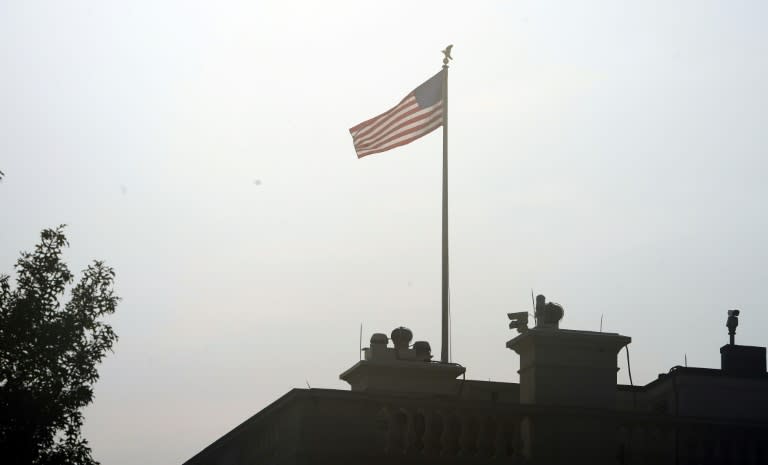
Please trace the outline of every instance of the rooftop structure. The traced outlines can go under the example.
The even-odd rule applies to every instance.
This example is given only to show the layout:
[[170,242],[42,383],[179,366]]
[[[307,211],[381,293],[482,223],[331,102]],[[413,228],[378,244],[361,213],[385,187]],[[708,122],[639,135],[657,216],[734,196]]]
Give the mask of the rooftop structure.
[[458,364],[433,362],[430,345],[422,340],[411,344],[412,334],[408,328],[398,327],[389,335],[374,333],[362,359],[340,375],[352,390],[294,389],[192,457],[186,465],[303,464],[504,464],[768,464],[768,379],[765,347],[737,346],[734,341],[739,311],[729,311],[727,324],[731,341],[720,349],[722,361],[720,369],[675,367],[643,387],[616,384],[617,353],[632,340],[621,334],[559,329],[563,308],[538,296],[533,327],[529,329],[527,312],[509,314],[511,327],[519,333],[505,344],[520,357],[520,384],[464,380],[465,368]]

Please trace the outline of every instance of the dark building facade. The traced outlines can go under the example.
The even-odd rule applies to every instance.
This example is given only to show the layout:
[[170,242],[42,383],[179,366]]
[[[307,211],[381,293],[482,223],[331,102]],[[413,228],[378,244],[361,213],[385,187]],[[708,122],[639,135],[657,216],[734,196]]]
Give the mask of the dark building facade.
[[188,460],[186,465],[296,464],[446,464],[768,464],[768,380],[765,348],[729,344],[721,347],[721,369],[675,367],[645,386],[617,385],[617,353],[632,340],[620,334],[559,329],[562,308],[548,313],[542,296],[536,307],[536,327],[527,328],[527,318],[515,313],[509,316],[520,333],[506,344],[520,356],[520,384],[464,380],[464,367],[457,364],[432,362],[429,345],[421,340],[411,344],[410,330],[398,327],[390,336],[374,334],[362,360],[339,376],[351,385],[351,391],[295,388]]

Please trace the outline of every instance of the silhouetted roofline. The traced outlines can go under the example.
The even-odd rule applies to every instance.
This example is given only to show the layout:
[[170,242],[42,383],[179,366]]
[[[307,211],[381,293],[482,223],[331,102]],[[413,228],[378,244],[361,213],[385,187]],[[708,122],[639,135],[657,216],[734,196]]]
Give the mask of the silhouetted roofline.
[[658,378],[645,385],[646,389],[671,379],[676,376],[683,375],[704,376],[722,378],[743,379],[768,380],[768,373],[754,374],[741,374],[727,373],[720,369],[695,367],[674,366],[666,373],[661,373]]
[[[337,389],[311,388],[312,389],[294,388],[242,422],[212,443],[183,463],[188,464],[222,446],[245,428],[285,406],[296,399],[310,397],[316,394],[328,398],[379,398],[386,397],[419,399],[417,398],[440,399],[455,399],[457,395],[450,395],[430,393],[395,393],[382,391],[356,392]],[[487,383],[498,386],[509,385],[516,385],[516,383],[490,382],[478,380],[456,380],[457,383]]]
[[210,452],[225,444],[230,439],[247,426],[257,420],[268,415],[285,404],[291,399],[295,397],[302,391],[309,391],[305,389],[294,388],[245,420],[212,443],[183,463],[186,464],[191,463],[197,459],[197,458]]
[[[295,398],[302,398],[309,395],[318,394],[324,397],[362,398],[400,397],[437,399],[442,398],[455,398],[455,395],[450,395],[430,393],[399,393],[393,396],[393,393],[384,391],[358,392],[336,389],[313,388],[309,389],[294,388],[242,422],[237,426],[203,449],[184,463],[188,463],[203,455],[216,449],[238,434],[242,429],[288,404]],[[623,392],[643,392],[652,387],[670,380],[675,376],[683,374],[688,375],[727,378],[744,378],[760,380],[768,380],[768,374],[745,376],[740,376],[724,373],[721,369],[676,366],[671,368],[669,372],[660,374],[658,378],[645,385],[639,386],[617,384],[616,389]],[[479,385],[512,386],[518,386],[518,383],[466,379],[468,380],[456,380],[457,383],[463,383]],[[472,401],[467,398],[462,401]]]

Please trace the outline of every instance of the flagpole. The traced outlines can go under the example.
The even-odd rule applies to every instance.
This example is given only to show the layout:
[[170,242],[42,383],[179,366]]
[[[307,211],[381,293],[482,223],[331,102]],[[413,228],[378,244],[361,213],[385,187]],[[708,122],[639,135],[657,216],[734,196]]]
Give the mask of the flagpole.
[[448,94],[447,90],[448,80],[448,62],[453,58],[450,56],[452,45],[448,45],[442,53],[444,54],[443,67],[442,103],[443,107],[443,166],[442,189],[442,310],[442,330],[441,363],[449,363],[449,265],[448,242]]

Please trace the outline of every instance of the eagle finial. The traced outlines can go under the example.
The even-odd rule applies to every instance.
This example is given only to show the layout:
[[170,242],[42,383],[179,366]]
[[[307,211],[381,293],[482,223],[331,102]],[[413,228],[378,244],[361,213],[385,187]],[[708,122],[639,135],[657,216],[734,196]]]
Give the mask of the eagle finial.
[[452,60],[451,52],[453,45],[451,44],[446,47],[442,52],[444,54],[443,65],[447,66],[449,61]]

